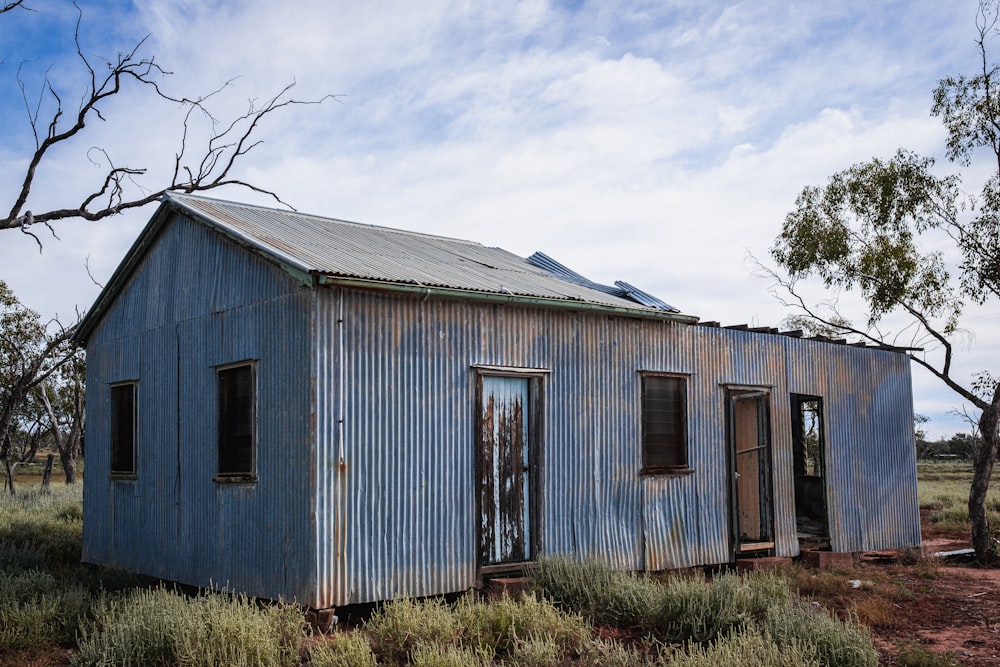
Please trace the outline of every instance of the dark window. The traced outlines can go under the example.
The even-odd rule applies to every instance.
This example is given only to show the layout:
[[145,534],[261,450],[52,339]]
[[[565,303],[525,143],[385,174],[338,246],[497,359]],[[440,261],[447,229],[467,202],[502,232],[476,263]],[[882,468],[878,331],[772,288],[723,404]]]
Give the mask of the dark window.
[[136,475],[136,384],[132,383],[111,385],[111,463],[110,470],[113,475]]
[[642,380],[642,463],[644,471],[655,472],[659,470],[683,469],[687,467],[686,402],[686,378],[675,376],[643,375]]
[[256,433],[256,420],[255,415],[256,401],[255,372],[252,363],[218,370],[218,472],[219,476],[252,477],[256,472],[255,447]]

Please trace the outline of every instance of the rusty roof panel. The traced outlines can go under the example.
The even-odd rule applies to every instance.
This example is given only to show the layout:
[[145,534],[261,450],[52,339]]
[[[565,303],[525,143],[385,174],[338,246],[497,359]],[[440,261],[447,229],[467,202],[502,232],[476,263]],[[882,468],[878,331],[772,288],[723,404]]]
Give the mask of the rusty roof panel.
[[[637,290],[602,286],[582,278],[575,281],[533,265],[524,259],[500,248],[487,247],[475,242],[371,225],[169,192],[164,198],[197,217],[225,230],[231,235],[301,270],[322,275],[441,288],[549,299],[565,300],[650,311],[654,313],[678,313],[677,309],[661,307],[662,302]],[[633,293],[642,295],[641,299],[630,298]]]

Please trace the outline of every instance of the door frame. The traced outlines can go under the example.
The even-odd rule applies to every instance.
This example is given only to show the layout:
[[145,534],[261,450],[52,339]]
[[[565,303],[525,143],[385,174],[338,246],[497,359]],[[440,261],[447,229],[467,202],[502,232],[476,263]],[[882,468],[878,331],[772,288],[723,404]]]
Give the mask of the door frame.
[[[724,389],[726,425],[727,468],[729,496],[729,518],[731,545],[731,554],[736,557],[743,553],[758,551],[774,552],[775,544],[774,461],[773,452],[772,388],[764,386],[726,385]],[[739,496],[739,478],[737,466],[736,435],[736,403],[742,400],[753,400],[757,402],[758,442],[767,441],[755,447],[764,455],[757,460],[763,465],[758,472],[759,529],[762,535],[753,542],[741,540]],[[763,413],[758,409],[761,405],[764,409]]]
[[[474,429],[473,440],[475,452],[473,473],[475,502],[475,542],[477,571],[481,575],[521,570],[525,563],[535,562],[543,550],[542,531],[542,498],[543,458],[541,454],[541,446],[543,427],[543,392],[544,378],[550,371],[543,369],[484,365],[474,365],[475,374]],[[527,418],[528,480],[528,507],[525,512],[528,519],[528,552],[525,560],[500,563],[483,563],[482,544],[483,488],[481,479],[484,465],[482,431],[483,381],[484,377],[511,377],[527,379],[528,407],[522,412]]]
[[[808,394],[790,393],[791,431],[792,452],[793,456],[794,508],[798,534],[806,533],[813,539],[830,541],[826,428],[826,404],[822,396]],[[805,465],[806,459],[804,448],[806,431],[802,418],[805,403],[816,403],[817,433],[817,453],[816,460],[820,475],[806,475]],[[798,530],[798,521],[800,513],[808,509],[817,511],[822,517],[814,519],[822,525],[821,533],[815,535]],[[811,496],[805,487],[805,483],[810,480],[818,480],[819,488],[818,497]],[[811,505],[810,500],[819,502],[819,506]],[[804,541],[800,538],[800,544]]]

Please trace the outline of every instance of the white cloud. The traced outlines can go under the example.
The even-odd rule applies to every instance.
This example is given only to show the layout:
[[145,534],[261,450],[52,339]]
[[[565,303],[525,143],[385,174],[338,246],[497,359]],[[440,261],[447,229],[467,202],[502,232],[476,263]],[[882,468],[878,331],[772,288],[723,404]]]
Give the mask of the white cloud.
[[[175,74],[169,84],[173,92],[206,93],[234,75],[243,75],[219,102],[220,116],[243,110],[248,96],[270,96],[294,78],[300,98],[342,92],[342,102],[289,110],[262,125],[264,144],[253,151],[240,176],[280,193],[285,200],[309,212],[478,240],[525,255],[540,249],[598,281],[627,280],[690,312],[727,323],[776,324],[785,314],[747,267],[747,251],[763,259],[798,191],[859,160],[892,153],[900,146],[940,155],[944,137],[938,122],[927,115],[930,91],[940,76],[969,69],[974,1],[958,7],[927,0],[889,6],[856,0],[840,3],[627,2],[570,8],[539,2],[480,3],[458,0],[359,3],[312,0],[236,3],[152,0],[137,4],[109,34],[152,34],[148,52]],[[39,257],[31,240],[13,232],[0,232],[0,274],[28,304],[49,314],[87,305],[96,293],[82,266],[86,256],[97,278],[108,279],[149,210],[107,223],[61,225],[62,243],[49,241]],[[44,171],[35,192],[38,207],[72,202],[84,175],[94,173],[84,157],[89,145],[107,146],[116,159],[168,171],[177,139],[177,108],[129,98],[108,107],[109,123],[95,123],[88,141]],[[957,399],[915,371],[919,410],[938,416]],[[0,194],[8,202],[20,167],[8,141],[0,150]],[[982,367],[990,336],[978,328],[969,368]],[[85,3],[85,22],[115,22],[97,3]],[[218,196],[270,204],[266,197],[229,189]],[[24,118],[0,103],[8,128]]]

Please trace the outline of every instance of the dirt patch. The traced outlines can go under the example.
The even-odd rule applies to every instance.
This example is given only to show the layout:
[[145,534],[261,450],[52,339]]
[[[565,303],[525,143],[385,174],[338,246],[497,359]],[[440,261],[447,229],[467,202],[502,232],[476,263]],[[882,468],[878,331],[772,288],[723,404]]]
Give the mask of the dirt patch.
[[839,576],[844,579],[843,586],[813,591],[812,595],[826,605],[844,612],[852,612],[870,626],[881,654],[881,665],[894,665],[893,657],[906,645],[916,643],[935,653],[950,654],[964,667],[994,667],[1000,664],[1000,569],[983,569],[972,564],[932,558],[931,554],[971,548],[969,535],[938,531],[925,520],[923,556],[913,563],[913,555],[891,551],[864,554],[859,565],[848,573],[822,575],[828,577]]
[[907,582],[914,592],[913,600],[894,602],[894,619],[891,627],[878,627],[872,628],[880,641],[880,648],[899,647],[914,641],[937,653],[951,653],[961,664],[979,667],[1000,665],[1000,571],[962,567],[940,567],[935,579],[921,578]]

